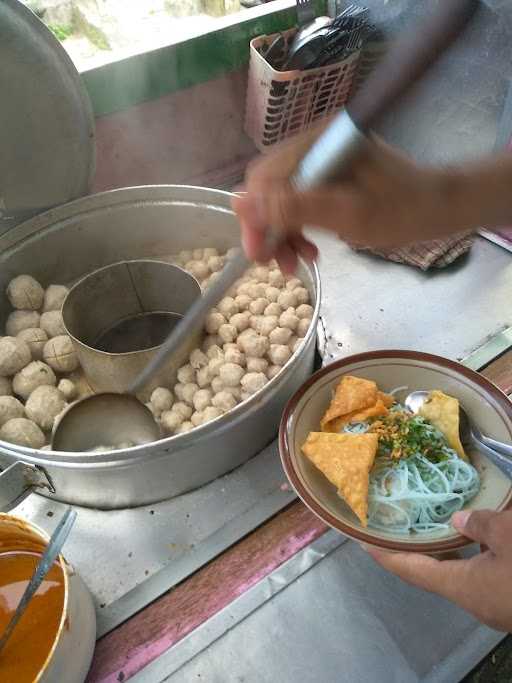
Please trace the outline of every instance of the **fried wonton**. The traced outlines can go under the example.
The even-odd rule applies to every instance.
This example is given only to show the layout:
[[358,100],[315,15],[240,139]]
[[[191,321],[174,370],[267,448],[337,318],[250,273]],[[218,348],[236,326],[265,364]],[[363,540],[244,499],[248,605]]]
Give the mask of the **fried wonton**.
[[328,409],[321,421],[321,425],[322,431],[332,431],[330,428],[330,423],[340,417],[363,410],[370,407],[376,403],[377,399],[377,386],[375,382],[368,380],[347,375],[343,377],[336,388],[334,396]]
[[328,429],[323,430],[334,433],[339,433],[342,428],[349,423],[358,422],[362,422],[372,417],[382,416],[387,414],[388,410],[380,398],[374,405],[359,411],[355,411],[331,421],[328,425]]
[[336,433],[346,424],[357,421],[362,421],[371,417],[387,414],[387,408],[394,402],[392,397],[377,390],[376,382],[348,375],[343,377],[335,390],[335,394],[327,411],[321,421],[321,431]]
[[395,400],[393,396],[380,391],[377,392],[378,400],[382,401],[382,402],[386,408],[390,408],[395,402]]
[[363,526],[367,525],[369,474],[375,459],[378,443],[378,436],[374,434],[337,434],[321,432],[311,432],[301,449],[308,458],[338,490],[339,495],[343,498],[360,520]]
[[418,413],[433,425],[444,435],[452,449],[455,450],[462,459],[469,461],[460,440],[459,431],[459,403],[457,399],[447,395],[440,391],[436,390],[430,392],[429,396]]

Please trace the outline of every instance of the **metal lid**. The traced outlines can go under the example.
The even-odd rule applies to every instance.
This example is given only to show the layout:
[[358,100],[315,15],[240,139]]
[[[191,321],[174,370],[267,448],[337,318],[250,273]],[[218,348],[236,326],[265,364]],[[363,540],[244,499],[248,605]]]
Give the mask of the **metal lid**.
[[88,194],[95,166],[95,145],[94,120],[88,95],[70,58],[53,35],[37,17],[18,0],[1,0],[0,7],[0,234],[24,220],[47,209]]

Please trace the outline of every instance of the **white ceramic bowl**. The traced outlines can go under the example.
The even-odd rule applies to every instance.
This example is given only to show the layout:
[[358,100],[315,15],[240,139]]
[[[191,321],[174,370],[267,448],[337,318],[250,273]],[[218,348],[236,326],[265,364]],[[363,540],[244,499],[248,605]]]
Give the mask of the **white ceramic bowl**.
[[[485,434],[508,443],[512,443],[512,404],[505,394],[486,378],[458,363],[437,356],[411,351],[377,351],[347,357],[330,365],[313,375],[293,396],[285,409],[281,423],[279,443],[282,462],[289,481],[305,504],[327,524],[348,536],[366,544],[390,550],[442,553],[468,545],[470,541],[451,529],[422,534],[396,534],[363,527],[345,502],[338,496],[336,489],[302,453],[301,447],[310,431],[319,431],[320,420],[331,400],[332,392],[343,375],[348,374],[374,380],[381,390],[388,391],[401,386],[409,387],[402,398],[410,391],[438,389],[459,399],[471,418]],[[501,510],[512,505],[512,482],[484,457],[470,450],[469,455],[480,474],[482,483],[480,491],[467,508]]]

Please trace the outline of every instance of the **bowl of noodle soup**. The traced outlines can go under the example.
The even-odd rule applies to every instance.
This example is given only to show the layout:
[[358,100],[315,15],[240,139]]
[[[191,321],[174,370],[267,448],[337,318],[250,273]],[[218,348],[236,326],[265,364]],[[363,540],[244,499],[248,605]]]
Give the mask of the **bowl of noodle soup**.
[[[368,504],[369,514],[368,525],[364,526],[333,485],[305,455],[302,449],[310,433],[320,431],[320,423],[341,380],[347,375],[374,381],[382,392],[391,393],[399,405],[407,394],[415,390],[440,391],[457,399],[477,426],[486,434],[507,443],[512,443],[512,403],[502,391],[483,376],[454,361],[421,352],[385,350],[353,355],[333,363],[317,372],[291,398],[283,413],[279,437],[280,454],[287,477],[298,495],[311,511],[331,527],[360,542],[393,551],[412,551],[435,554],[452,551],[473,543],[453,529],[450,524],[451,513],[459,509],[481,509],[502,510],[512,506],[512,482],[486,458],[474,450],[467,450],[470,466],[448,453],[440,467],[432,466],[419,455],[408,470],[401,461],[382,475],[382,464],[377,457],[370,472]],[[432,492],[426,489],[422,463],[434,474],[427,481],[440,482],[441,489],[454,481],[457,493],[450,496],[440,496],[439,488],[434,491],[435,506],[444,516],[430,524],[424,524],[422,502],[427,493],[432,500]],[[384,479],[395,490],[403,491],[407,485],[412,488],[406,505],[396,501],[400,496],[391,499],[391,504],[381,505],[378,493]],[[355,425],[343,431],[365,431],[365,425]],[[403,519],[416,519],[419,523],[408,528]]]

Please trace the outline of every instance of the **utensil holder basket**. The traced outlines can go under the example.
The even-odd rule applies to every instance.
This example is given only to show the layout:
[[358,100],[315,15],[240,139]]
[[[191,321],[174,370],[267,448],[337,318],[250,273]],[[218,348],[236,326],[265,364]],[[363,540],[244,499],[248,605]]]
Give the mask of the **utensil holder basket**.
[[[268,36],[263,35],[253,39],[250,44],[250,63],[246,104],[245,131],[260,151],[264,151],[276,143],[304,130],[314,123],[332,114],[343,107],[350,95],[359,64],[361,51],[356,51],[342,61],[326,66],[304,70],[278,71],[272,67],[260,53],[260,49],[271,44],[278,34]],[[287,47],[298,29],[292,29],[283,33]]]

